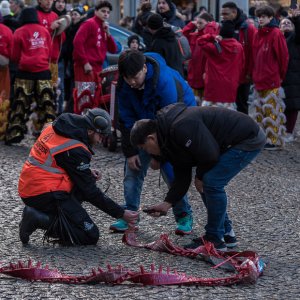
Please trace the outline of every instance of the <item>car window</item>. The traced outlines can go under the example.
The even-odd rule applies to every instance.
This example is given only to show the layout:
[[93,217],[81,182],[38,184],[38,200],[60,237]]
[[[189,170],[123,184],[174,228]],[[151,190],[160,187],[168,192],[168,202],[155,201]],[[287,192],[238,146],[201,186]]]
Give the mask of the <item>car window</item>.
[[123,48],[128,48],[127,43],[128,35],[127,35],[123,32],[122,32],[117,29],[111,27],[110,30],[111,33],[114,39],[115,39],[119,42],[120,42]]

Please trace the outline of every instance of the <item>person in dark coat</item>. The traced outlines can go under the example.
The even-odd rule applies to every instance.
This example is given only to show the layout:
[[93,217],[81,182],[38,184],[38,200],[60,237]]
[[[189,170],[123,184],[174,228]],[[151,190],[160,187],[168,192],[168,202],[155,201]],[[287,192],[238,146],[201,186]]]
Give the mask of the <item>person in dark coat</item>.
[[174,168],[174,180],[163,202],[149,207],[148,210],[152,216],[165,215],[172,206],[177,203],[188,190],[192,180],[192,169],[196,166],[195,186],[201,195],[207,210],[208,219],[205,227],[206,233],[202,238],[194,239],[193,243],[184,247],[191,249],[199,247],[205,240],[213,243],[217,250],[224,251],[229,247],[236,246],[237,242],[230,219],[227,213],[227,198],[225,186],[257,156],[265,144],[265,134],[256,122],[245,114],[218,107],[187,107],[182,103],[169,105],[158,112],[156,120],[145,119],[136,122],[131,131],[130,139],[133,146],[143,150],[162,162],[166,160],[170,161]]
[[153,14],[151,11],[152,8],[151,3],[146,2],[141,5],[140,10],[134,22],[132,29],[133,32],[137,34],[143,38],[143,41],[146,46],[146,49],[151,46],[152,39],[152,35],[149,31],[146,25],[147,25],[147,20],[149,16]]
[[285,96],[284,101],[286,106],[285,110],[287,135],[285,139],[286,142],[290,142],[294,140],[293,133],[297,119],[298,113],[300,109],[300,10],[298,10],[293,12],[293,18],[289,19],[285,18],[280,23],[280,29],[284,34],[287,43],[289,54],[289,62],[287,71],[285,79],[282,84],[284,90]]
[[78,115],[67,113],[61,115],[52,123],[47,124],[31,150],[28,158],[23,166],[19,179],[18,192],[25,205],[19,230],[20,238],[23,244],[27,244],[32,233],[38,228],[47,230],[46,236],[59,238],[61,242],[74,245],[89,245],[96,244],[99,238],[99,230],[86,211],[82,206],[83,200],[113,217],[118,218],[122,217],[130,224],[135,223],[138,217],[138,212],[132,212],[123,208],[107,196],[97,187],[96,182],[101,177],[99,171],[91,169],[90,163],[94,153],[93,148],[101,141],[103,137],[111,133],[111,120],[109,115],[106,111],[98,108],[88,110],[85,115]]
[[168,66],[176,70],[183,76],[183,57],[180,51],[178,43],[176,39],[175,34],[170,26],[165,27],[163,23],[163,18],[157,14],[153,14],[148,18],[147,22],[147,26],[152,35],[152,43],[150,47],[149,51],[159,53],[165,59]]
[[176,5],[170,0],[158,0],[157,2],[156,13],[161,15],[165,22],[173,26],[182,28],[185,26],[185,22],[177,16],[177,12]]

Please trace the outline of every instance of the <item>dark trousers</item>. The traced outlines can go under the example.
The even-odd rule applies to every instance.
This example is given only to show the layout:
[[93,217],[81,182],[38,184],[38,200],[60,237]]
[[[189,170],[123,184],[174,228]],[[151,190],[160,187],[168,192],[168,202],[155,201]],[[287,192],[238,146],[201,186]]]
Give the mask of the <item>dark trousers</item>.
[[237,95],[236,99],[237,111],[247,114],[248,114],[248,101],[250,89],[250,83],[242,83],[238,88]]
[[80,245],[89,245],[96,244],[99,238],[99,231],[97,227],[81,204],[83,202],[83,198],[77,193],[75,197],[74,193],[59,192],[55,192],[47,193],[33,197],[22,199],[25,204],[49,215],[53,220],[50,234],[57,236],[68,243]]

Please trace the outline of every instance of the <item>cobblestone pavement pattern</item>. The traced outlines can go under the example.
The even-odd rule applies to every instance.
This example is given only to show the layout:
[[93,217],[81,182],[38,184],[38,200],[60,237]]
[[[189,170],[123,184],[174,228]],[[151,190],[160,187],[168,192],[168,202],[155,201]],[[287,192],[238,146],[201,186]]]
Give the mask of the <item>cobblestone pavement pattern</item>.
[[[229,287],[182,287],[178,286],[162,287],[143,287],[131,284],[125,284],[117,286],[107,285],[78,286],[35,282],[31,283],[18,279],[9,278],[4,276],[0,276],[0,299],[144,299],[255,299],[300,299],[300,256],[299,237],[300,219],[299,215],[300,199],[300,138],[298,133],[298,140],[279,152],[264,151],[256,160],[233,180],[227,187],[229,198],[229,209],[240,244],[240,250],[255,250],[269,262],[269,266],[256,285],[251,286],[241,285]],[[220,270],[212,270],[210,265],[204,263],[197,259],[191,259],[153,252],[143,249],[130,248],[122,243],[120,234],[110,234],[108,228],[113,219],[87,204],[85,206],[100,229],[101,236],[97,246],[81,247],[53,247],[47,244],[42,245],[42,232],[38,231],[32,235],[30,245],[24,248],[18,238],[18,227],[23,206],[17,192],[18,175],[34,140],[28,138],[21,145],[8,147],[0,143],[0,166],[1,190],[0,223],[1,228],[0,245],[0,260],[3,264],[31,258],[35,261],[40,261],[67,274],[88,274],[92,267],[105,266],[108,262],[113,265],[122,264],[133,270],[138,270],[139,265],[144,264],[150,271],[150,264],[169,266],[189,275],[206,276],[216,276],[229,275]],[[99,185],[104,189],[110,185],[108,195],[122,204],[122,183],[124,159],[120,148],[113,154],[100,146],[93,161],[93,166],[101,170],[103,178]],[[179,244],[189,241],[187,237],[177,238],[174,234],[175,224],[173,216],[169,215],[156,220],[146,215],[141,216],[139,239],[149,242],[157,239],[161,233],[170,233],[172,240]],[[163,183],[159,188],[159,172],[149,171],[142,197],[142,203],[146,205],[162,200],[166,189]],[[189,190],[191,203],[193,207],[195,223],[193,236],[202,234],[205,223],[205,209],[194,187]],[[300,127],[298,122],[298,132]]]

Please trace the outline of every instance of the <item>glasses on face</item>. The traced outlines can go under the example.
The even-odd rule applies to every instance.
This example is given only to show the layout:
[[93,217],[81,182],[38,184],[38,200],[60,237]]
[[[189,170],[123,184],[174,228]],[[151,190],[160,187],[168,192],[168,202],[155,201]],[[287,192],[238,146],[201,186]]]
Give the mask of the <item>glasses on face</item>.
[[291,26],[291,23],[289,22],[282,22],[281,25],[286,25]]

